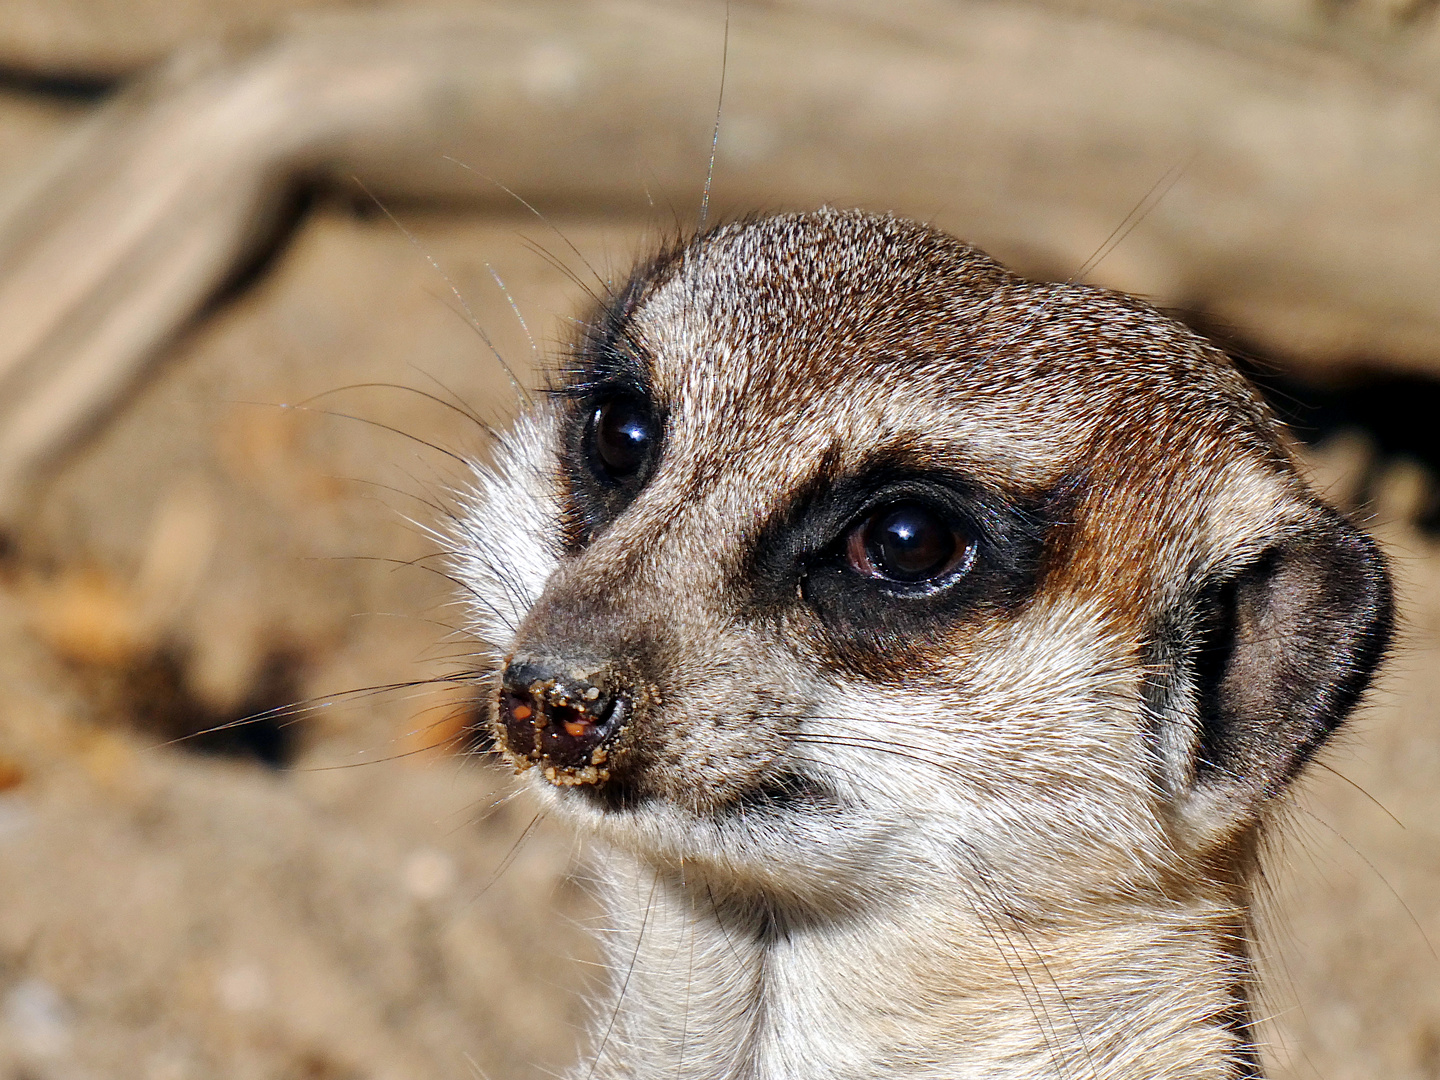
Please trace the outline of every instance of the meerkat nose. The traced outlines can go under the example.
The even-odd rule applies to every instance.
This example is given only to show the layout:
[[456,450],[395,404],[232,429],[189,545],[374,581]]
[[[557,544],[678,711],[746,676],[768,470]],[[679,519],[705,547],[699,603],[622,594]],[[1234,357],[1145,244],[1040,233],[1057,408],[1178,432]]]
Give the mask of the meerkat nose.
[[[504,670],[497,702],[497,728],[505,749],[513,756],[564,771],[582,771],[602,765],[606,758],[605,746],[624,723],[629,713],[628,698],[614,689],[603,670],[581,670],[561,660],[514,657]],[[570,776],[566,782],[591,782],[588,773],[584,777]]]

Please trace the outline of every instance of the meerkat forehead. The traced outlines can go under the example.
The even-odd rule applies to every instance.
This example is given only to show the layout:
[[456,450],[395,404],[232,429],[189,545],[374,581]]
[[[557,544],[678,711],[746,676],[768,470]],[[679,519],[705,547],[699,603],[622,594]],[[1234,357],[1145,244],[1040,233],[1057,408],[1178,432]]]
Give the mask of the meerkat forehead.
[[581,385],[618,384],[648,401],[665,417],[665,480],[655,487],[691,504],[728,483],[722,516],[739,521],[760,501],[773,505],[814,486],[876,470],[945,468],[999,493],[1038,503],[1065,491],[1068,514],[1086,519],[1075,538],[1096,549],[1089,561],[1114,563],[1116,543],[1133,545],[1133,569],[1207,559],[1205,537],[1218,552],[1276,519],[1294,488],[1291,466],[1264,405],[1222,354],[1182,326],[1134,298],[1080,285],[1028,283],[977,250],[927,226],[890,217],[824,210],[728,224],[672,249],[646,265],[601,316],[580,354]]

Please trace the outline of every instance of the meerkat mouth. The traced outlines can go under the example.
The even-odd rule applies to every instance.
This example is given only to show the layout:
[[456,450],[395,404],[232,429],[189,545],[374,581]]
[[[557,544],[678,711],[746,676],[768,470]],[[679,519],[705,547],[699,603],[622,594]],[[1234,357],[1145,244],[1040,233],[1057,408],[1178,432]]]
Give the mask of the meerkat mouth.
[[818,781],[797,772],[784,772],[764,781],[755,788],[741,795],[725,808],[728,814],[741,816],[770,812],[791,812],[805,810],[833,810],[839,808],[839,800],[835,793]]
[[[704,812],[687,811],[682,816],[692,826],[709,824],[720,827],[739,822],[753,827],[769,818],[799,814],[834,813],[841,809],[841,802],[836,794],[819,781],[792,771],[775,775]],[[582,799],[587,806],[609,816],[643,815],[661,806],[677,809],[675,801],[660,793],[645,791],[621,776],[611,776],[602,781],[586,783],[566,783],[564,778],[554,780],[546,769],[545,776],[554,786]]]

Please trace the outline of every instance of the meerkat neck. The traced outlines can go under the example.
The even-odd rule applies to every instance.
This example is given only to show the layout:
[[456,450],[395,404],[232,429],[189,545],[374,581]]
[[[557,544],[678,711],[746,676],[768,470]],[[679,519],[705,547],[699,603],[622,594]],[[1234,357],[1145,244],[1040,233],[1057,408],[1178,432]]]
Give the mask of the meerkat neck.
[[762,902],[724,899],[697,874],[669,875],[615,855],[604,868],[612,932],[605,936],[614,979],[580,1076],[704,1080],[838,1078],[1084,1078],[1088,1080],[1253,1080],[1260,1076],[1246,1033],[1246,962],[1236,952],[1235,912],[1224,905],[1179,905],[1159,918],[1152,908],[1098,925],[1038,928],[1012,918],[981,919],[957,897],[953,904],[922,898],[881,918],[805,919]]

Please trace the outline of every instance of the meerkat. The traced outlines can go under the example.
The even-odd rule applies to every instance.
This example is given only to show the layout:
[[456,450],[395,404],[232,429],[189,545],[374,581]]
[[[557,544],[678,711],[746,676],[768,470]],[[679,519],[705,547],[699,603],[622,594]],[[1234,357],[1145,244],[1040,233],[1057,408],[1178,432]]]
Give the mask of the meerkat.
[[477,670],[495,743],[548,810],[586,835],[608,920],[604,938],[611,974],[577,1078],[1173,1078],[1227,1080],[1261,1075],[1248,1001],[1252,978],[1249,908],[1258,840],[1287,786],[1356,703],[1388,645],[1392,588],[1378,547],[1306,487],[1275,418],[1218,349],[1140,300],[1091,286],[1028,282],[950,235],[894,217],[829,209],[726,223],[664,250],[601,304],[547,393],[514,426],[466,499],[456,546],[477,634],[492,645]]

